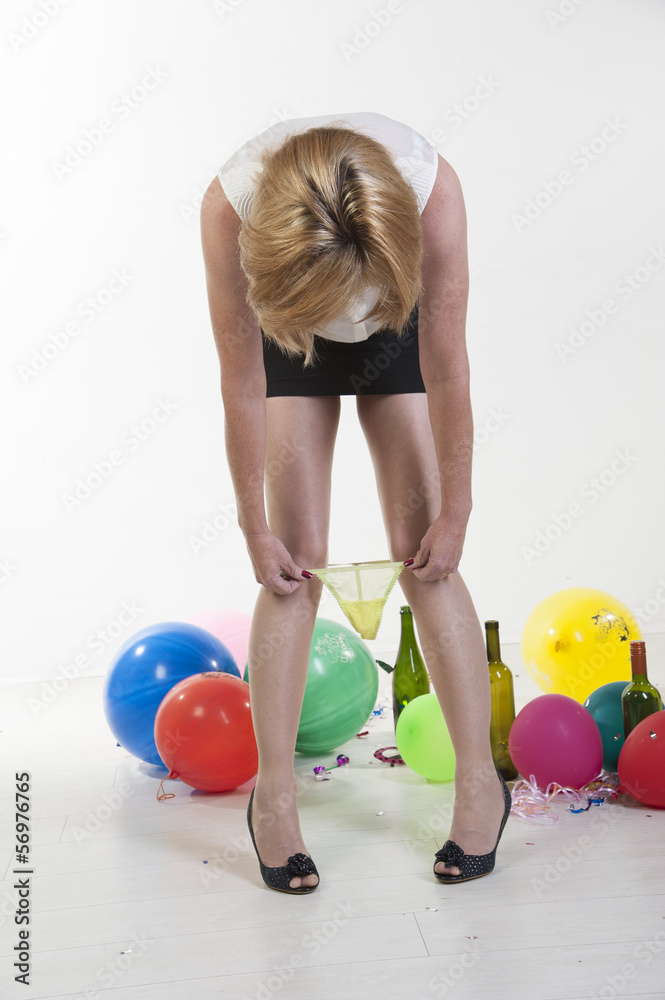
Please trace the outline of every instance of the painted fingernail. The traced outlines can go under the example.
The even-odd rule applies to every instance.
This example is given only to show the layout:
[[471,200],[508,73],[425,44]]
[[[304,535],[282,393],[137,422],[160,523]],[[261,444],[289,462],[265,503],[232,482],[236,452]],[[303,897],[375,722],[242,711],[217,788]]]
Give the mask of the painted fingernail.
[[404,566],[409,566],[413,564],[415,560],[413,559],[409,559],[404,562]]
[[313,574],[309,573],[308,571],[302,570],[302,576],[306,578],[306,579],[310,579],[313,578]]

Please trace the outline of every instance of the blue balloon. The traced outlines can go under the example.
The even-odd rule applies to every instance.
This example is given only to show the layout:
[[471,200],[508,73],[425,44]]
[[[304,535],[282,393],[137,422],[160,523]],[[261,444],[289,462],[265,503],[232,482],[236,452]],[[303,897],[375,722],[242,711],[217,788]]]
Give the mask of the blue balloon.
[[618,768],[618,761],[620,752],[624,744],[624,728],[621,699],[621,695],[629,681],[617,681],[603,685],[590,694],[584,703],[584,707],[590,712],[600,732],[603,746],[603,758],[602,765],[605,770],[616,772]]
[[194,674],[212,671],[221,671],[240,677],[240,672],[229,650],[220,640],[199,626],[178,622],[166,622],[149,626],[131,636],[116,654],[106,677],[103,694],[104,710],[109,727],[118,742],[133,755],[150,764],[163,764],[154,741],[154,725],[156,713],[163,698],[178,682]]

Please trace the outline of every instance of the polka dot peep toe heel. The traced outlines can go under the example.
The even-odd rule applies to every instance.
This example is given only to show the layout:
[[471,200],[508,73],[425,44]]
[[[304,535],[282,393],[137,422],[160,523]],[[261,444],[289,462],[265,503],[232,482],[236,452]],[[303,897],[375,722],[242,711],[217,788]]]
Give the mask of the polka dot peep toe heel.
[[311,875],[319,876],[315,863],[308,855],[299,852],[289,857],[286,865],[278,867],[267,867],[262,863],[256,844],[251,819],[254,790],[252,788],[247,811],[247,822],[253,845],[259,862],[261,875],[265,884],[272,889],[291,894],[304,894],[312,892],[318,888],[319,883],[312,886],[302,885],[298,887],[291,887],[289,882],[296,877],[302,878]]
[[[509,815],[512,804],[511,793],[501,775],[497,772],[498,777],[501,783],[505,802],[505,809],[494,850],[484,855],[467,855],[453,840],[448,840],[440,850],[435,853],[434,874],[441,883],[449,884],[463,882],[482,877],[491,873],[495,866],[496,851]],[[449,873],[437,873],[435,867],[438,862],[442,862],[449,867],[458,867],[460,875],[455,876]]]

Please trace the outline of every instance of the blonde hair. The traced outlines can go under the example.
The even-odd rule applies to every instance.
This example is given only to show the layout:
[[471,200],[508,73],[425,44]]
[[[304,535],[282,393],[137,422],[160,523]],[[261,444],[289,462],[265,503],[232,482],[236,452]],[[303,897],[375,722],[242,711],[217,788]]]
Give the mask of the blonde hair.
[[310,128],[287,138],[279,147],[262,154],[262,170],[256,186],[253,201],[239,235],[240,262],[248,280],[247,300],[266,336],[290,356],[305,354],[305,366],[315,360],[314,337],[340,316],[368,289],[377,289],[376,303],[360,320],[375,320],[402,335],[421,292],[422,225],[415,191],[398,170],[384,145],[350,127],[332,125]]

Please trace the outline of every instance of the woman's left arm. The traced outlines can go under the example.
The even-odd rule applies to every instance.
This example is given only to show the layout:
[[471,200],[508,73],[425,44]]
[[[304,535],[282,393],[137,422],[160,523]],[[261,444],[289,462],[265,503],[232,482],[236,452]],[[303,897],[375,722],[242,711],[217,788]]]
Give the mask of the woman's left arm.
[[418,578],[427,581],[439,579],[457,570],[462,552],[468,519],[472,508],[471,483],[473,440],[473,421],[470,397],[469,365],[465,331],[469,281],[465,206],[459,179],[450,165],[439,155],[436,181],[422,214],[423,236],[422,288],[418,317],[420,366],[427,395],[429,414],[437,455],[441,486],[441,512],[422,540],[412,570]]

